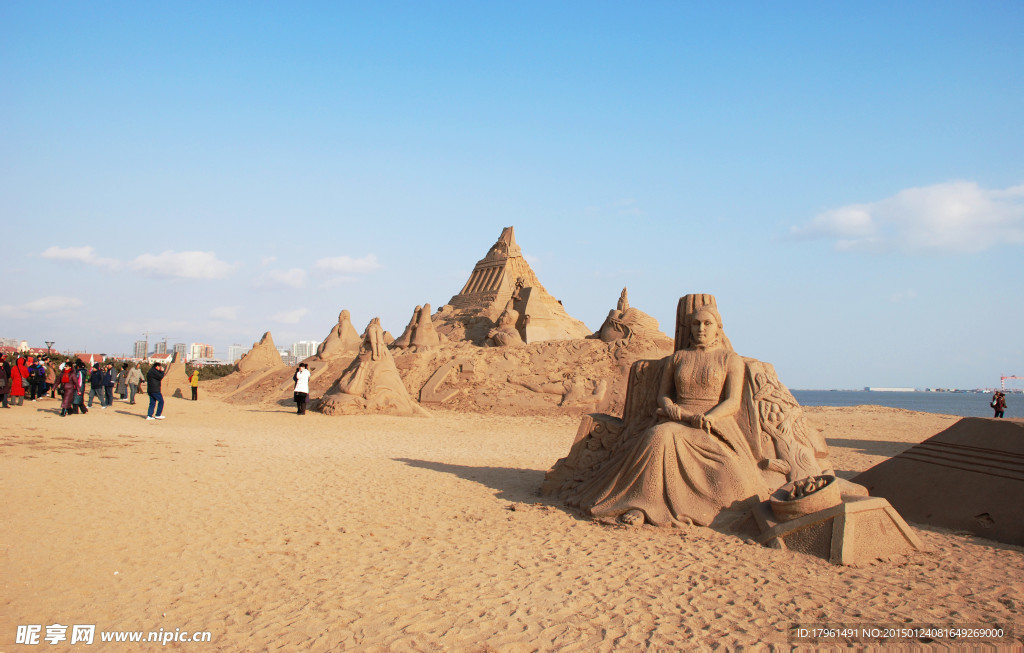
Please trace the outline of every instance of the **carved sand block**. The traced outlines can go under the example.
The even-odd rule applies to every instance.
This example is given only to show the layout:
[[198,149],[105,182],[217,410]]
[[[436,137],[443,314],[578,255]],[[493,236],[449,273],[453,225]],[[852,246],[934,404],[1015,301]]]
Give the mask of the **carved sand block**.
[[769,502],[760,503],[754,510],[754,517],[761,532],[756,541],[772,548],[795,551],[825,559],[836,565],[863,564],[924,549],[922,543],[910,527],[884,498],[844,495],[840,504],[784,521],[775,515]]
[[963,418],[944,431],[865,471],[853,479],[876,495],[884,497],[910,521],[969,532],[982,537],[1014,545],[1024,545],[1024,420],[977,418]]
[[464,360],[453,360],[439,367],[431,376],[421,389],[420,394],[420,404],[441,404],[451,399],[459,393],[458,388],[448,387],[441,391],[441,385],[458,371],[458,377],[464,380],[471,379],[473,374],[473,366],[471,362]]

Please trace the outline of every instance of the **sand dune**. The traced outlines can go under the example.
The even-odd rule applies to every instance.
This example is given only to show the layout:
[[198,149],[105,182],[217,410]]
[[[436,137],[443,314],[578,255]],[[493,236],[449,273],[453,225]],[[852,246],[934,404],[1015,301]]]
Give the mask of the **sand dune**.
[[[17,625],[85,624],[104,630],[211,631],[212,644],[169,644],[180,650],[536,651],[598,651],[651,649],[734,648],[762,643],[786,646],[792,622],[945,625],[981,623],[1024,626],[1024,549],[947,531],[917,527],[927,551],[854,569],[767,548],[709,529],[629,529],[592,522],[536,496],[545,471],[569,449],[579,420],[562,417],[513,417],[439,412],[432,418],[296,416],[283,407],[228,405],[201,392],[201,402],[169,399],[163,422],[144,421],[144,405],[122,405],[61,419],[52,400],[0,411],[0,484],[3,494],[3,594],[0,609],[0,651],[39,649],[14,645]],[[814,424],[826,429],[837,469],[850,476],[947,427],[956,418],[872,407],[807,409]],[[1022,646],[1024,631],[1000,645]]]

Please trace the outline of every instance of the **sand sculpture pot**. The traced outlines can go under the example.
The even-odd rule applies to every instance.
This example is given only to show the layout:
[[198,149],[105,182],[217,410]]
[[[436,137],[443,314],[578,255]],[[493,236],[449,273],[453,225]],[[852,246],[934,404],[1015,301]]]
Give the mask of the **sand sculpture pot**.
[[825,481],[825,485],[810,494],[791,500],[787,498],[798,484],[804,483],[809,479],[802,479],[788,483],[777,490],[770,496],[770,503],[773,514],[781,521],[787,521],[832,507],[841,503],[842,499],[836,477],[829,475],[820,475],[812,478],[817,481]]

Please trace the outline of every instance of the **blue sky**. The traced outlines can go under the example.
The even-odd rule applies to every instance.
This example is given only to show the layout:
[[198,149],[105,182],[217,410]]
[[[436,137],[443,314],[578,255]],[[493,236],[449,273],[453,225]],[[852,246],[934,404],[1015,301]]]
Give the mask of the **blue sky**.
[[350,309],[358,329],[376,315],[392,333],[402,330],[416,304],[442,305],[458,290],[504,226],[515,225],[518,240],[547,289],[595,331],[626,285],[633,305],[655,316],[669,332],[677,297],[692,291],[716,294],[728,334],[740,353],[774,363],[784,383],[796,388],[854,388],[863,386],[990,387],[1004,374],[1024,375],[1024,258],[1024,4],[1019,2],[783,3],[440,2],[436,3],[52,3],[0,2],[0,218],[6,229],[0,335],[79,350],[126,353],[145,330],[181,342],[249,345],[269,329],[278,345],[325,336],[341,308]]

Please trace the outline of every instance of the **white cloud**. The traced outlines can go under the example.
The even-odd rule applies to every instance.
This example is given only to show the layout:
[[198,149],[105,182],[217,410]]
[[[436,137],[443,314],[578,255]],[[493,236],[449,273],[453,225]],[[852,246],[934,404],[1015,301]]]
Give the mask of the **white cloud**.
[[375,254],[368,254],[360,258],[354,258],[347,256],[343,256],[318,259],[315,264],[315,269],[343,273],[356,273],[373,271],[381,267]]
[[319,284],[319,289],[330,289],[357,281],[357,278],[350,276],[339,276],[326,280]]
[[311,311],[302,307],[301,309],[278,313],[272,316],[271,319],[277,322],[285,324],[296,324]]
[[0,305],[0,316],[11,318],[23,318],[60,315],[82,307],[84,304],[82,300],[73,297],[55,296],[45,296],[20,305]]
[[905,189],[893,196],[876,202],[846,206],[820,213],[804,226],[791,228],[791,233],[799,237],[832,239],[839,250],[974,253],[988,249],[998,244],[1024,244],[1024,184],[1001,190],[982,189],[975,182],[953,181],[926,187]]
[[523,257],[531,266],[535,266],[542,262],[540,258],[524,252]]
[[68,247],[64,248],[55,246],[51,246],[45,250],[40,254],[41,257],[53,260],[71,261],[113,270],[118,268],[123,264],[115,259],[98,257],[94,248],[90,246],[74,247]]
[[210,311],[210,318],[215,320],[234,321],[238,319],[239,306],[223,306],[215,308]]
[[222,279],[226,277],[234,270],[236,266],[219,260],[213,252],[192,251],[176,252],[168,250],[158,254],[144,254],[139,256],[128,265],[132,269],[156,277],[192,279]]
[[305,286],[307,274],[305,270],[298,268],[294,268],[287,270],[273,270],[269,271],[256,280],[255,285],[262,288],[284,287],[301,288]]
[[262,266],[266,266],[276,262],[277,258],[276,256],[268,256],[260,258],[260,262]]

